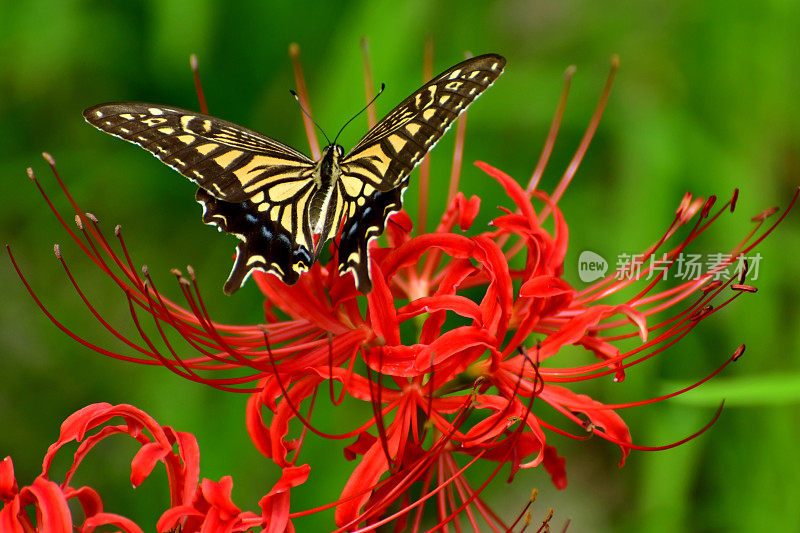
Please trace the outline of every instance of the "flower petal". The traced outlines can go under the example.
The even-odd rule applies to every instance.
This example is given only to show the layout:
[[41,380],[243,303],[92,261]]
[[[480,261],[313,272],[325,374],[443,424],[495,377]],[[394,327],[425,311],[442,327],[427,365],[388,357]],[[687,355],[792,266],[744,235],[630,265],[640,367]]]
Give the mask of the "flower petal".
[[546,275],[542,275],[530,279],[521,286],[519,293],[521,296],[530,297],[547,298],[563,294],[574,292],[574,290],[569,284],[559,277]]

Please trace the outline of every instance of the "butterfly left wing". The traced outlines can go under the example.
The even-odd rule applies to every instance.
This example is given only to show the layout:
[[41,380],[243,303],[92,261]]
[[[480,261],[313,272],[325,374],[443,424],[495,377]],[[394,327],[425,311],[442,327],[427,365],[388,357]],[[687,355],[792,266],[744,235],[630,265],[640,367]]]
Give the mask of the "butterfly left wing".
[[112,102],[91,107],[82,112],[86,121],[100,130],[142,147],[163,162],[221,200],[232,202],[240,202],[255,196],[264,185],[292,178],[311,169],[315,163],[301,152],[257,132],[222,119],[175,107],[135,102]]
[[341,274],[353,271],[358,289],[362,292],[370,292],[372,285],[369,272],[369,242],[383,233],[388,217],[402,208],[402,197],[407,186],[409,174],[452,125],[457,117],[499,77],[505,65],[505,58],[495,54],[487,54],[463,61],[440,74],[413,93],[378,122],[356,146],[346,155],[341,164],[342,174],[337,184],[344,198],[347,211],[339,249],[339,269]]
[[204,223],[217,226],[220,230],[234,235],[242,241],[237,246],[234,264],[223,289],[225,293],[230,295],[242,286],[255,269],[274,274],[285,283],[292,285],[298,281],[300,274],[308,270],[315,260],[313,253],[312,239],[307,240],[296,226],[304,222],[303,213],[298,211],[307,203],[307,196],[296,203],[289,203],[275,216],[264,216],[259,204],[249,200],[233,203],[220,200],[204,189],[199,188],[194,196],[203,209],[202,219]]
[[255,269],[272,273],[291,285],[314,263],[314,241],[308,219],[308,205],[317,187],[313,178],[314,162],[302,153],[257,132],[218,118],[175,107],[133,102],[116,102],[89,107],[83,113],[88,123],[103,131],[140,146],[199,186],[195,199],[203,206],[203,221],[239,238],[234,266],[223,290],[230,295],[241,286]]

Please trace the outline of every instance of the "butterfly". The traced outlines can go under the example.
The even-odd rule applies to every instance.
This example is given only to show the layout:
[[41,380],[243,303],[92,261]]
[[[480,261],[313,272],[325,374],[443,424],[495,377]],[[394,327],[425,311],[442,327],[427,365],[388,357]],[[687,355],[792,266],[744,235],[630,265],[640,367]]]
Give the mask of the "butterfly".
[[203,208],[202,221],[239,238],[234,264],[223,290],[229,295],[241,287],[254,270],[271,273],[291,285],[317,261],[324,243],[342,231],[337,255],[340,275],[353,272],[357,289],[366,294],[373,288],[369,268],[369,242],[382,234],[389,216],[400,210],[410,174],[461,113],[501,75],[506,59],[493,53],[468,59],[444,71],[406,98],[373,127],[347,154],[335,141],[325,147],[319,160],[315,161],[299,151],[255,131],[218,118],[170,106],[132,102],[105,103],[88,108],[82,113],[88,123],[107,133],[140,146],[199,186],[194,198]]

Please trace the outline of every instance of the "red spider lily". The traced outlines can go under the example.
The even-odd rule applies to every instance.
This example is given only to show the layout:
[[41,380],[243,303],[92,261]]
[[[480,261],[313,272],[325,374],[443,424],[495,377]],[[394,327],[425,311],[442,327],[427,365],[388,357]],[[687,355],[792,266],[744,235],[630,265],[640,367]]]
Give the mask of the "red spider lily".
[[[519,469],[543,464],[559,489],[566,486],[565,462],[547,442],[547,431],[581,440],[592,434],[619,445],[623,463],[630,449],[659,449],[635,445],[618,409],[659,401],[688,390],[642,401],[610,406],[568,389],[570,383],[610,376],[623,382],[627,369],[666,350],[704,320],[754,288],[740,280],[714,281],[716,272],[737,262],[773,230],[789,209],[770,227],[762,228],[768,213],[755,219],[756,228],[731,250],[728,260],[706,274],[668,288],[660,275],[651,280],[609,276],[579,292],[562,278],[569,234],[558,203],[581,163],[608,100],[616,62],[583,140],[552,195],[536,189],[558,133],[573,70],[568,70],[564,89],[544,150],[527,188],[498,169],[480,161],[477,166],[496,181],[510,200],[488,230],[471,231],[481,200],[457,192],[463,148],[465,116],[459,121],[448,204],[434,231],[425,232],[425,209],[421,207],[416,234],[406,212],[394,214],[387,228],[385,243],[374,243],[371,252],[373,291],[365,297],[356,291],[351,276],[338,276],[335,240],[330,263],[316,265],[295,285],[289,287],[272,275],[257,273],[253,277],[265,297],[265,322],[247,326],[219,324],[210,317],[190,268],[187,277],[175,270],[186,306],[170,301],[159,292],[146,269],[139,275],[117,226],[114,247],[92,215],[83,212],[68,193],[50,156],[45,156],[75,212],[76,233],[29,172],[54,212],[77,245],[123,292],[141,339],[129,339],[104,319],[84,295],[57,247],[56,254],[87,309],[135,354],[125,355],[97,346],[64,327],[45,308],[24,278],[25,285],[55,324],[79,342],[105,355],[144,364],[161,364],[183,377],[226,390],[252,393],[247,410],[248,431],[261,454],[294,473],[308,431],[325,439],[351,440],[344,453],[350,461],[360,457],[337,502],[283,515],[285,520],[334,506],[336,524],[343,531],[371,531],[392,520],[397,528],[421,529],[425,507],[435,504],[438,529],[457,519],[477,523],[478,516],[495,530],[508,530],[520,523],[507,524],[480,499],[481,492],[505,463],[510,465],[509,483]],[[637,259],[642,275],[654,272],[646,262],[660,252],[672,269],[678,256],[722,215],[735,207],[736,195],[712,214],[715,197],[704,200],[686,193],[665,233]],[[329,401],[336,405],[348,400],[369,405],[372,415],[335,434],[310,421],[320,388],[328,390]],[[203,483],[193,509],[203,513],[230,494],[225,480],[219,484]],[[545,404],[576,424],[585,435],[574,435],[541,419]],[[561,368],[556,357],[569,344],[586,350],[588,364]],[[493,461],[497,468],[474,488],[464,473],[477,460]],[[175,329],[198,354],[193,358],[182,357],[168,339],[166,329]],[[296,47],[290,48],[303,107],[309,109]],[[310,118],[304,118],[313,156],[320,154]],[[152,338],[143,325],[143,316],[153,320],[160,340]],[[288,438],[292,420],[303,423],[300,438]],[[621,351],[619,343],[639,337],[636,347]],[[703,383],[742,353],[742,346],[722,367],[690,388]],[[241,516],[226,504],[218,516]],[[419,204],[427,206],[427,186],[422,186]],[[420,183],[428,183],[428,168],[423,164]],[[414,343],[403,342],[404,335],[414,330]],[[202,111],[207,112],[198,82]],[[366,87],[373,87],[367,68]],[[637,292],[623,299],[620,292]]]
[[[69,485],[78,467],[96,445],[111,435],[126,434],[138,441],[141,447],[131,462],[131,482],[134,488],[139,486],[150,474],[159,461],[167,468],[170,492],[170,509],[163,514],[158,523],[158,531],[176,531],[179,527],[182,532],[207,531],[247,531],[257,526],[271,531],[292,530],[288,520],[288,489],[306,481],[308,467],[285,470],[279,483],[261,501],[262,514],[240,511],[230,499],[232,480],[227,476],[218,483],[205,479],[199,482],[199,449],[193,435],[160,425],[146,413],[132,406],[100,403],[87,406],[69,417],[62,425],[59,440],[50,446],[43,462],[43,471],[31,485],[19,490],[10,456],[0,463],[0,499],[4,504],[0,512],[0,530],[10,533],[79,531],[89,533],[104,525],[112,525],[127,533],[139,533],[143,530],[127,517],[104,511],[101,495],[88,486],[76,488]],[[80,443],[64,480],[59,483],[50,479],[50,469],[57,451],[74,441]],[[71,500],[77,500],[83,512],[83,518],[74,515],[67,504]],[[123,424],[111,425],[110,421],[118,416],[123,419]]]

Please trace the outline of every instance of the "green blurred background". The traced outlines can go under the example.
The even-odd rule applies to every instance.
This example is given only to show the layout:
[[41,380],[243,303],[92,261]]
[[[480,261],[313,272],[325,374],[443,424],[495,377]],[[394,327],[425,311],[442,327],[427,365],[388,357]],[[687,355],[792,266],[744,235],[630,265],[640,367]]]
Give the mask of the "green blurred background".
[[[0,3],[0,168],[5,201],[0,214],[0,237],[11,245],[26,274],[55,314],[74,330],[101,345],[120,349],[82,306],[52,254],[52,244],[68,240],[24,174],[29,165],[65,209],[40,152],[52,153],[75,198],[108,229],[121,223],[137,263],[146,263],[165,294],[179,297],[168,268],[194,265],[216,319],[253,324],[261,318],[261,301],[252,283],[230,298],[219,290],[229,268],[234,241],[201,224],[191,185],[140,150],[93,130],[79,116],[84,107],[108,100],[140,100],[197,108],[187,57],[197,52],[211,112],[308,151],[299,112],[287,90],[294,87],[287,44],[299,42],[314,115],[329,134],[364,104],[359,38],[369,37],[376,83],[388,83],[376,106],[382,115],[420,84],[424,39],[434,37],[436,72],[461,60],[465,51],[502,53],[508,60],[506,73],[469,113],[465,161],[484,160],[526,182],[536,162],[558,100],[564,68],[578,66],[561,134],[541,188],[551,192],[579,141],[601,91],[612,53],[620,54],[621,68],[595,141],[561,205],[571,229],[565,277],[581,288],[574,266],[581,250],[590,249],[609,257],[642,250],[662,234],[684,192],[725,197],[741,187],[738,212],[719,221],[697,252],[727,251],[750,229],[749,217],[772,205],[785,206],[800,180],[800,2],[588,2],[462,1],[246,2],[196,1],[104,2],[4,1]],[[729,399],[722,417],[706,435],[677,449],[653,453],[633,452],[624,469],[617,469],[618,449],[599,439],[576,443],[553,436],[551,441],[567,459],[569,489],[556,492],[542,468],[519,475],[514,485],[496,484],[490,496],[503,517],[514,517],[533,486],[540,488],[535,520],[552,505],[558,527],[571,518],[570,532],[800,531],[800,445],[797,263],[800,216],[795,211],[762,246],[758,290],[705,322],[680,344],[649,363],[631,370],[624,384],[592,383],[580,388],[603,402],[632,401],[671,391],[712,371],[741,343],[749,345],[745,358],[698,391],[663,403],[623,412],[637,444],[664,445],[692,433],[707,421],[722,398]],[[120,363],[87,350],[60,333],[38,310],[6,260],[0,271],[0,456],[12,455],[20,484],[32,482],[63,418],[91,402],[132,403],[162,422],[199,437],[203,477],[234,476],[234,501],[251,511],[271,485],[275,471],[253,450],[244,428],[245,395],[227,394],[184,381],[163,369]],[[76,479],[101,490],[108,510],[130,516],[150,530],[166,500],[163,471],[133,492],[127,481],[134,446],[121,437],[99,447]],[[124,332],[132,330],[123,297],[70,244],[63,251],[93,303]],[[296,496],[297,510],[335,499],[352,464],[329,460],[330,448],[309,438],[304,458],[331,466]],[[433,153],[431,217],[440,214],[454,138],[451,132]],[[484,223],[502,200],[497,187],[469,163],[464,165],[462,191],[482,196]],[[297,523],[303,532],[330,528],[330,514]],[[341,138],[347,148],[366,130],[361,118]],[[406,194],[409,212],[416,213],[416,193]]]

